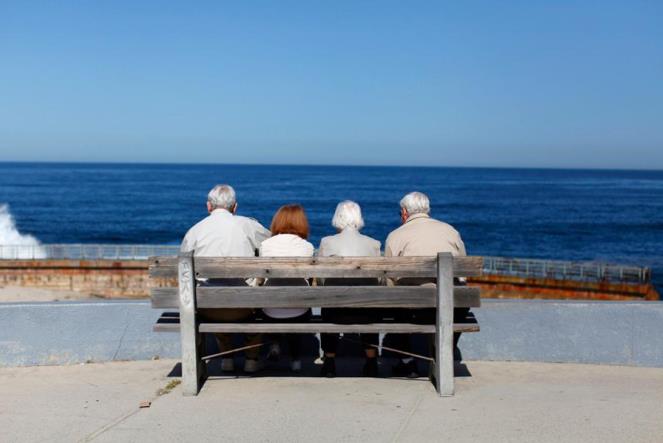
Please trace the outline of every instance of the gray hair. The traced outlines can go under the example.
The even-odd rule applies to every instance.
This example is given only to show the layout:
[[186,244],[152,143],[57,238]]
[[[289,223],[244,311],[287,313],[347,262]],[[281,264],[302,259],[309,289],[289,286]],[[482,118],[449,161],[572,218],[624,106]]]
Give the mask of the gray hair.
[[339,203],[336,208],[332,221],[332,226],[339,230],[342,230],[349,227],[359,230],[364,227],[364,221],[362,215],[360,206],[356,203],[352,201],[347,200]]
[[403,197],[400,202],[400,207],[406,210],[409,215],[420,214],[418,213],[429,214],[430,212],[430,202],[428,197],[424,194],[420,192],[411,192]]
[[221,184],[215,186],[208,194],[208,201],[212,208],[213,209],[224,209],[228,210],[232,209],[236,202],[236,195],[234,189],[229,185],[225,184]]

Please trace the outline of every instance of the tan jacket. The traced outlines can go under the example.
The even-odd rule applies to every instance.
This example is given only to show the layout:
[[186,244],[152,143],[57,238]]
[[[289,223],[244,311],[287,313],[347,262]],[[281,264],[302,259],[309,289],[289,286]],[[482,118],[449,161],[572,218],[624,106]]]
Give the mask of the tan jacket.
[[450,252],[455,256],[465,256],[467,251],[459,233],[450,225],[432,218],[426,214],[414,214],[401,226],[390,233],[385,242],[385,256],[434,256],[441,252]]

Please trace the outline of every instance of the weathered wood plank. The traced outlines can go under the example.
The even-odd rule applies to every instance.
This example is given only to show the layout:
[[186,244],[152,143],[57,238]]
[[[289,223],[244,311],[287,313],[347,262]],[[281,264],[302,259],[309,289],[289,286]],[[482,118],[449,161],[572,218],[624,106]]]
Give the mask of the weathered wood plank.
[[453,313],[455,305],[454,301],[453,272],[453,257],[448,253],[439,253],[437,260],[437,278],[438,284],[436,289],[437,307],[437,313],[435,337],[435,360],[434,369],[437,391],[440,396],[454,396],[454,373],[453,350]]
[[[282,287],[272,286],[254,288],[250,287],[209,287],[197,287],[197,308],[272,308],[303,307],[390,307],[423,308],[436,306],[436,288],[413,286],[402,286],[388,287],[384,286],[326,287]],[[178,307],[177,288],[152,288],[151,293],[152,307],[165,309]],[[456,307],[480,307],[480,288],[459,286],[454,288],[454,303]]]
[[179,311],[180,315],[180,327],[182,362],[182,389],[183,395],[197,395],[204,377],[204,367],[201,360],[200,347],[202,340],[197,329],[196,308],[196,289],[194,261],[192,255],[183,255],[178,258]]
[[[198,330],[202,333],[244,333],[248,332],[261,333],[380,333],[412,333],[435,334],[435,325],[422,325],[403,323],[346,324],[322,323],[311,322],[309,323],[201,323]],[[458,328],[458,332],[477,332],[479,328],[478,324],[465,323],[453,325]]]
[[[325,326],[321,323],[311,323],[310,325],[312,330],[307,332],[315,333],[319,332],[340,333],[358,333],[355,327],[353,331],[342,328],[347,325],[340,324],[329,326]],[[153,327],[153,332],[179,332],[180,330],[179,322],[170,322],[168,323],[156,323]],[[454,332],[472,333],[481,331],[478,323],[458,323],[454,325]],[[240,327],[241,331],[229,331],[232,332],[248,332],[247,328]],[[358,331],[364,333],[376,332],[376,331],[370,328],[370,331]],[[283,331],[261,331],[265,333],[285,332]],[[320,330],[316,325],[323,325],[324,331]],[[425,331],[419,333],[435,333],[433,332],[426,332],[430,329],[430,325]],[[269,329],[265,324],[261,324],[260,328]],[[257,323],[250,323],[251,325],[255,325]],[[401,331],[390,331],[394,333]],[[199,332],[208,332],[202,330]],[[206,325],[203,329],[207,329]],[[381,326],[377,326],[378,330]],[[382,332],[379,329],[377,332]],[[286,332],[294,332],[292,331],[285,331]],[[411,331],[405,331],[411,333]],[[422,325],[414,325],[418,326]]]
[[[436,257],[347,257],[275,258],[264,257],[244,258],[220,258],[200,257],[195,259],[197,278],[248,278],[253,277],[270,278],[379,278],[383,277],[396,278],[434,278],[436,274]],[[464,277],[481,275],[483,259],[479,257],[455,257],[454,264],[454,277]],[[149,272],[151,277],[176,277],[176,257],[155,257],[150,260]]]
[[179,291],[177,287],[165,287],[161,288],[151,288],[150,293],[151,307],[157,309],[179,309]]

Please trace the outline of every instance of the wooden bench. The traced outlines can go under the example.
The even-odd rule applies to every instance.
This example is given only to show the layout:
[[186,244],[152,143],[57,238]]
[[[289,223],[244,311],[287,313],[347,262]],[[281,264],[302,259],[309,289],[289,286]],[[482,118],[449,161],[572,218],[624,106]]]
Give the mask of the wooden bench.
[[[454,257],[445,252],[435,257],[346,258],[334,257],[291,258],[195,258],[189,254],[176,257],[155,257],[150,260],[150,279],[177,278],[178,287],[156,287],[151,290],[152,307],[162,309],[178,309],[180,313],[165,312],[154,327],[155,331],[179,331],[181,338],[182,364],[182,382],[184,395],[197,395],[204,381],[207,356],[203,356],[203,333],[407,333],[435,334],[433,378],[439,395],[449,396],[454,394],[453,365],[453,332],[478,332],[477,321],[453,324],[454,307],[480,307],[480,292],[478,288],[454,285],[454,277],[480,276],[483,260],[479,257]],[[436,308],[436,324],[427,325],[407,323],[340,324],[315,321],[296,323],[245,322],[241,323],[203,323],[197,316],[197,309],[212,308],[290,308],[294,307],[352,308]],[[278,286],[239,287],[197,286],[196,279],[237,278],[245,279],[258,278],[354,279],[379,278],[437,279],[437,287],[413,286],[311,286],[298,287]]]

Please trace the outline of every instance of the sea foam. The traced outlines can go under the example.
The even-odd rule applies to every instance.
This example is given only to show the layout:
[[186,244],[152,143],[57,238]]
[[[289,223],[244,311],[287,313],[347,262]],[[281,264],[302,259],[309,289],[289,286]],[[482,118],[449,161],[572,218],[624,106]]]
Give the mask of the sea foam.
[[14,219],[7,204],[0,204],[0,258],[5,259],[21,259],[42,258],[46,258],[46,252],[38,240],[33,236],[25,234],[21,234],[17,228]]

